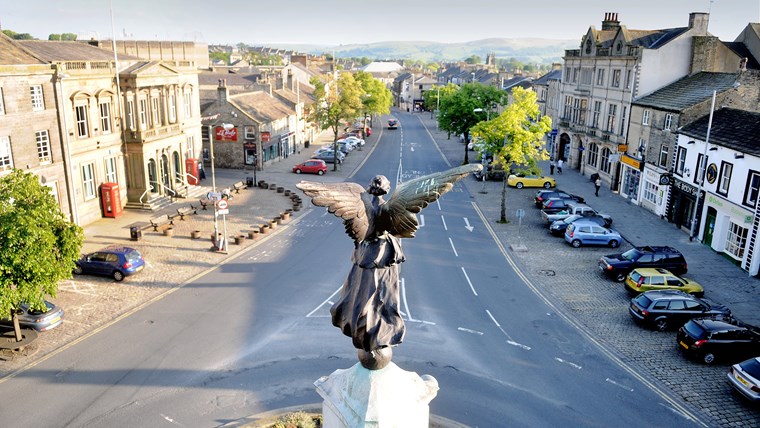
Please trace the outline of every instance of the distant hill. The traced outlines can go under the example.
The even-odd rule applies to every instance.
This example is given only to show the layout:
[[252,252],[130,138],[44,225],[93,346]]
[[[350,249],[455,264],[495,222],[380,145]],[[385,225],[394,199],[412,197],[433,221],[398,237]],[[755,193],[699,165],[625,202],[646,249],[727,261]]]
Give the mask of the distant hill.
[[354,44],[334,46],[322,45],[294,44],[268,44],[266,46],[314,54],[333,53],[338,57],[366,57],[379,60],[386,59],[410,59],[431,61],[452,60],[462,60],[474,55],[479,55],[484,61],[487,53],[493,53],[500,59],[515,58],[523,62],[540,63],[558,62],[564,54],[564,50],[578,48],[579,40],[565,40],[530,38],[492,38],[487,39],[458,43],[445,43],[422,41],[392,41],[363,44]]

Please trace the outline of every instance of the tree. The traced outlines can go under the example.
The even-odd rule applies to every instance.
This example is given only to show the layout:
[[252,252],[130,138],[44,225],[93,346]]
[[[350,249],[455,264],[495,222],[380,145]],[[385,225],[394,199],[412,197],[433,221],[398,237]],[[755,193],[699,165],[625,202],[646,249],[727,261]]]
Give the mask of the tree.
[[212,62],[222,60],[225,64],[229,64],[230,58],[230,53],[228,52],[209,52],[209,58]]
[[482,60],[480,56],[474,54],[464,60],[468,64],[478,64],[482,63]]
[[479,83],[469,83],[463,85],[460,89],[450,92],[441,90],[440,109],[438,118],[439,128],[456,135],[463,134],[465,139],[463,164],[469,164],[467,145],[470,139],[470,129],[478,123],[487,119],[494,104],[500,103],[504,95],[503,91],[491,86],[486,86]]
[[2,30],[3,33],[10,38],[16,40],[34,40],[35,38],[28,33],[17,33],[11,30]]
[[56,41],[60,40],[67,41],[76,41],[77,39],[77,35],[73,33],[69,33],[55,34],[56,33],[48,35],[48,40]]
[[314,92],[315,102],[310,110],[310,120],[317,123],[321,130],[331,129],[334,135],[333,146],[334,156],[334,171],[337,171],[337,156],[338,147],[337,143],[341,122],[352,122],[361,111],[363,106],[362,99],[363,90],[361,85],[350,72],[335,73],[327,76],[324,81],[317,76],[311,77],[310,82],[315,88]]
[[[506,173],[509,169],[513,163],[517,166],[518,172],[531,173],[540,173],[537,161],[549,159],[548,153],[544,147],[544,135],[551,130],[551,119],[547,116],[540,117],[540,113],[536,93],[532,90],[516,87],[511,92],[513,100],[499,116],[487,122],[482,122],[475,126],[472,131],[474,135],[483,140],[483,144],[477,150],[493,155],[493,166],[502,166]],[[502,188],[501,213],[499,222],[506,223],[506,174]]]
[[392,94],[382,81],[374,78],[369,72],[360,71],[355,73],[354,78],[360,85],[363,91],[362,98],[362,110],[365,120],[364,126],[367,127],[366,120],[367,116],[386,114],[390,113],[390,108],[392,101]]
[[79,255],[83,240],[83,232],[80,227],[67,221],[47,187],[41,185],[36,175],[17,169],[0,179],[0,248],[4,248],[0,253],[0,317],[12,317],[17,341],[22,339],[16,313],[16,309],[23,303],[28,303],[31,308],[41,310],[45,308],[44,301],[46,296],[56,297],[59,281],[70,277]]

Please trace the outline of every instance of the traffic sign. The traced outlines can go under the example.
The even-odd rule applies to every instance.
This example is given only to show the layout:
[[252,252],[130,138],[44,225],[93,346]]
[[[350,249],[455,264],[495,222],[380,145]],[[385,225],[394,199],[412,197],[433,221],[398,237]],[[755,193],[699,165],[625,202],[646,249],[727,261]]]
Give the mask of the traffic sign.
[[217,200],[221,198],[221,193],[217,192],[208,192],[207,195],[207,199],[212,200]]
[[518,209],[516,212],[516,216],[520,219],[522,219],[523,218],[525,213],[524,209]]
[[229,213],[229,208],[228,210],[229,205],[228,200],[224,199],[221,199],[216,202],[217,212],[217,214],[225,215]]

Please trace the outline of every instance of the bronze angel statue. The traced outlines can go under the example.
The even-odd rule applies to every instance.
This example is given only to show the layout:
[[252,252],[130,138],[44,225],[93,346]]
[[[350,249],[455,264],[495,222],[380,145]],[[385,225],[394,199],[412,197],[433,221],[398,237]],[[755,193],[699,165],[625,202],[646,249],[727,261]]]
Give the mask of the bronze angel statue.
[[346,232],[354,242],[355,246],[352,257],[352,267],[342,287],[338,301],[331,308],[332,323],[347,336],[351,337],[363,366],[369,369],[380,369],[389,363],[392,355],[391,348],[403,342],[405,328],[399,307],[399,266],[405,259],[399,238],[413,238],[419,225],[416,214],[450,190],[455,183],[469,174],[482,169],[481,164],[470,164],[416,178],[399,185],[387,201],[382,197],[390,191],[390,182],[385,176],[379,175],[373,178],[366,189],[355,183],[324,183],[303,181],[295,186],[312,199],[314,205],[324,207],[343,220]]

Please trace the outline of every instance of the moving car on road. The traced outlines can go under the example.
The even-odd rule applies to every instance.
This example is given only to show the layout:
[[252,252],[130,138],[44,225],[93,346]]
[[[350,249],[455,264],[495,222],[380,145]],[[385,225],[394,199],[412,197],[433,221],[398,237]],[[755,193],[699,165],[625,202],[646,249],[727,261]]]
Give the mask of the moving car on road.
[[579,220],[567,226],[564,237],[567,242],[577,249],[582,245],[607,245],[613,248],[618,247],[622,241],[621,235],[616,231],[602,227],[591,221],[585,220]]
[[634,295],[651,290],[663,290],[672,289],[679,290],[698,297],[704,297],[704,292],[703,287],[695,281],[680,277],[663,268],[639,268],[633,270],[627,277],[625,281],[625,287],[629,294]]
[[298,174],[305,173],[313,173],[319,175],[323,175],[327,170],[327,166],[324,160],[316,159],[310,159],[302,163],[298,164],[293,167],[293,172]]
[[726,307],[722,305],[711,303],[705,299],[701,299],[677,290],[658,290],[644,292],[631,299],[629,307],[629,313],[635,322],[648,326],[652,326],[661,331],[680,326],[690,319],[695,318],[716,315],[730,315],[731,311]]
[[713,317],[707,318],[691,319],[678,330],[677,339],[678,348],[688,356],[694,357],[707,364],[711,364],[717,360],[721,360],[729,362],[738,361],[755,356],[760,355],[760,329],[744,323],[732,317]]
[[84,255],[77,261],[73,273],[77,275],[86,274],[104,275],[113,277],[116,281],[122,281],[125,277],[136,273],[143,269],[145,263],[142,254],[137,250],[133,248],[121,246],[109,246],[98,251]]
[[[64,312],[60,307],[48,301],[44,301],[47,310],[41,311],[31,309],[29,305],[25,303],[20,305],[16,312],[20,327],[28,327],[40,332],[51,330],[61,324],[63,320]],[[8,318],[0,319],[0,325],[13,327],[12,319]]]
[[388,129],[397,129],[398,125],[398,120],[396,119],[389,119],[388,122]]
[[554,178],[529,174],[530,175],[520,174],[513,174],[508,176],[507,183],[508,185],[520,189],[524,187],[543,187],[547,189],[557,186]]
[[602,257],[599,262],[598,266],[603,273],[608,276],[619,282],[624,281],[627,274],[636,268],[663,268],[668,270],[677,275],[681,275],[687,273],[688,268],[687,263],[683,255],[677,250],[668,246],[643,246],[636,247],[621,254],[613,254]]

